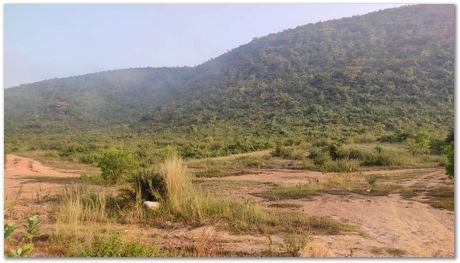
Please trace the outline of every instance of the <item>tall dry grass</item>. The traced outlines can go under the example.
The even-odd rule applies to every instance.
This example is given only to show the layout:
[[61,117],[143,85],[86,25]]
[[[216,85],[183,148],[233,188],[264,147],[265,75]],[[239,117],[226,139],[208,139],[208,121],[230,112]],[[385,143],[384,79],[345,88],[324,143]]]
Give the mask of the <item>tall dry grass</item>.
[[73,186],[66,186],[64,189],[62,204],[58,208],[57,216],[56,229],[58,233],[68,230],[72,231],[75,234],[77,234],[79,226],[81,225],[83,217],[83,210],[84,212],[83,204],[81,198],[82,191],[79,187]]
[[72,185],[64,188],[63,198],[62,203],[59,207],[57,213],[57,222],[56,227],[58,232],[70,230],[75,234],[77,234],[84,223],[95,222],[107,222],[108,218],[106,210],[106,197],[104,193],[99,191],[95,191],[95,189],[88,189],[88,187],[80,185]]
[[171,156],[165,160],[161,168],[161,173],[165,178],[166,186],[167,190],[166,207],[173,214],[187,221],[206,223],[213,220],[227,220],[236,228],[245,229],[250,228],[251,224],[259,223],[262,219],[266,217],[266,213],[253,204],[247,201],[242,202],[237,200],[223,199],[222,198],[216,199],[196,190],[193,186],[191,177],[186,171],[186,167],[182,160],[177,156]]
[[5,194],[4,201],[4,213],[5,219],[13,219],[15,214],[15,210],[14,207],[18,202],[22,193],[22,187],[17,190],[12,192],[13,193]]
[[200,216],[202,199],[195,190],[194,190],[190,176],[186,173],[186,167],[181,158],[176,155],[172,155],[164,161],[161,167],[160,172],[165,178],[167,193],[166,201],[168,208],[174,212],[182,214],[196,215]]

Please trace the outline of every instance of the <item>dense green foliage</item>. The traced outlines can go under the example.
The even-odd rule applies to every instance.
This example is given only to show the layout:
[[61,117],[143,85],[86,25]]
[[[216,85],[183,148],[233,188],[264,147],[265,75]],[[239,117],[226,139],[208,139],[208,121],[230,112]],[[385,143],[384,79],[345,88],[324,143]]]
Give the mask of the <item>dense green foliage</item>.
[[130,154],[121,150],[114,149],[110,149],[103,152],[102,156],[98,162],[98,166],[101,170],[101,175],[104,179],[110,183],[119,183],[123,181],[136,167],[136,161],[134,157]]
[[444,147],[444,153],[446,157],[446,164],[445,166],[446,172],[450,178],[453,178],[455,174],[455,169],[454,144],[454,131],[452,130],[446,140],[446,144]]
[[[364,134],[393,141],[403,141],[423,128],[437,138],[444,137],[454,120],[454,5],[414,5],[371,13],[366,15],[306,25],[256,39],[205,63],[191,68],[151,68],[119,70],[44,81],[5,90],[5,135],[7,151],[41,149],[58,151],[61,157],[75,157],[84,162],[95,163],[106,146],[115,144],[130,149],[147,165],[152,164],[171,149],[161,150],[170,145],[187,159],[217,156],[274,148],[278,145],[291,146],[313,138],[329,137],[339,141],[360,134]],[[426,138],[422,136],[412,142],[414,154],[427,151]]]

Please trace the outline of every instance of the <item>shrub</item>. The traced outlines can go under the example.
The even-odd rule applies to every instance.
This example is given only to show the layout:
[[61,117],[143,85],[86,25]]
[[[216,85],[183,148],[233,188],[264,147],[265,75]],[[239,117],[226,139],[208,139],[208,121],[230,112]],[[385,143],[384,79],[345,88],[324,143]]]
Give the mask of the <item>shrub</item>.
[[79,156],[79,161],[83,163],[90,164],[97,164],[99,161],[101,157],[99,153],[93,152],[87,152],[89,153],[84,153]]
[[386,151],[382,151],[380,154],[372,153],[374,154],[369,154],[361,163],[361,165],[368,166],[391,166],[408,165],[412,163],[413,161],[411,157],[401,152]]
[[357,143],[371,143],[376,141],[378,139],[371,133],[362,133],[364,134],[359,134],[354,136],[353,139],[354,142]]
[[278,145],[272,153],[272,156],[279,157],[284,159],[295,160],[304,160],[305,158],[305,152],[300,149],[297,149],[293,147],[284,146]]
[[348,173],[356,171],[359,169],[359,162],[355,160],[343,159],[341,159],[336,161],[336,172],[344,172]]
[[31,241],[32,241],[34,237],[38,236],[38,235],[40,231],[41,223],[39,218],[38,215],[36,215],[31,217],[26,220],[26,224],[23,225],[25,231],[24,236]]
[[103,177],[102,177],[98,175],[92,175],[84,173],[82,173],[79,178],[81,182],[89,184],[99,185],[103,185],[106,182]]
[[379,138],[379,142],[398,143],[404,142],[412,135],[408,132],[402,131],[398,131],[393,133],[384,135]]
[[453,143],[452,143],[445,146],[444,147],[444,154],[446,159],[445,164],[445,169],[447,174],[450,178],[454,178],[455,161],[454,156],[454,148]]
[[374,188],[377,181],[377,177],[375,176],[368,176],[367,179],[367,181],[370,187],[373,188]]
[[432,139],[430,142],[430,153],[433,154],[439,155],[443,153],[443,147],[446,145],[445,140],[441,139]]
[[430,152],[430,134],[426,131],[422,130],[418,132],[417,132],[414,139],[411,140],[408,144],[408,150],[414,155],[421,154],[425,154]]
[[158,173],[151,171],[142,171],[133,174],[128,180],[129,187],[121,189],[122,195],[125,198],[131,200],[135,200],[139,194],[142,201],[158,201],[166,198],[167,193],[165,181],[164,177]]
[[241,156],[243,157],[239,157],[235,160],[237,160],[243,164],[245,168],[246,167],[255,167],[259,168],[260,166],[264,165],[264,164],[263,160],[256,158],[258,157],[250,156]]
[[324,171],[328,171],[335,167],[335,163],[330,156],[329,152],[328,152],[326,147],[326,149],[322,149],[312,150],[310,153],[309,158],[313,159],[313,164],[317,167]]
[[288,235],[288,236],[284,238],[284,242],[283,246],[286,251],[287,254],[293,257],[297,257],[300,256],[300,252],[307,244],[310,240],[310,238],[302,235]]
[[317,140],[312,143],[312,146],[318,147],[322,147],[327,146],[331,144],[331,140],[327,138],[322,138]]
[[82,248],[80,249],[73,249],[78,251],[74,255],[72,250],[70,253],[71,256],[88,257],[151,257],[158,256],[159,251],[156,245],[150,244],[145,245],[139,242],[140,241],[127,242],[123,240],[122,235],[118,232],[114,232],[108,235],[103,235],[99,234],[93,235],[91,242]]
[[[33,239],[39,235],[41,223],[37,214],[33,216],[28,218],[23,226],[24,229],[23,236],[24,239],[28,240],[28,243],[23,244],[19,247],[10,249],[8,256],[15,257],[26,257],[30,255],[33,250]],[[16,229],[16,226],[14,222],[4,225],[4,232],[5,246],[9,246],[13,239],[11,236]],[[15,241],[16,245],[18,245]]]
[[102,155],[98,163],[98,167],[102,170],[101,176],[110,183],[115,184],[122,182],[125,178],[124,177],[136,168],[136,161],[132,154],[119,150],[115,149],[111,149],[102,153]]

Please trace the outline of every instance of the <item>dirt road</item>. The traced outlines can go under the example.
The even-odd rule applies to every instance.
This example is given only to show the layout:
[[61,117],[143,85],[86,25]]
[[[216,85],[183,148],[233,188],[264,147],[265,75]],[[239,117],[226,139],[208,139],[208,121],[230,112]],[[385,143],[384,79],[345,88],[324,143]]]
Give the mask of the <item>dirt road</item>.
[[44,165],[40,162],[33,159],[10,154],[6,156],[6,160],[4,173],[5,195],[8,195],[22,188],[21,195],[24,198],[30,198],[31,195],[35,195],[40,190],[52,192],[61,187],[68,180],[80,176],[80,171],[76,170],[63,170],[54,168]]
[[[288,204],[292,207],[300,207],[305,214],[328,216],[335,219],[355,225],[369,235],[365,237],[354,234],[350,234],[334,236],[318,236],[314,238],[323,243],[337,256],[351,256],[358,257],[403,255],[410,257],[454,257],[454,213],[450,211],[437,209],[423,202],[424,196],[418,197],[413,200],[405,200],[398,194],[392,194],[388,196],[363,196],[354,194],[346,195],[334,195],[324,194],[308,200],[286,200],[281,203]],[[320,172],[283,170],[263,170],[256,173],[226,177],[210,180],[258,182],[278,185],[289,186],[311,182],[326,175]],[[375,174],[395,175],[409,173],[419,173],[419,175],[402,179],[396,182],[404,186],[417,186],[423,191],[438,186],[448,185],[450,181],[442,168],[428,168],[414,169],[407,169],[368,171],[363,172],[364,175]],[[252,195],[267,189],[267,187],[260,185],[258,190],[255,186],[244,193],[239,192],[237,196]],[[258,198],[254,198],[264,205],[270,206],[280,202],[269,201]]]

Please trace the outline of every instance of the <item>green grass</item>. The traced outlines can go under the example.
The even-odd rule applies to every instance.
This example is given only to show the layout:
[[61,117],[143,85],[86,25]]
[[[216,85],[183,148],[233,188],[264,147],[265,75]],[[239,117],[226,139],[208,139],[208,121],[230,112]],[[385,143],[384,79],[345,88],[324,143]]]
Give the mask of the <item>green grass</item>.
[[300,185],[286,187],[283,186],[275,187],[263,193],[262,192],[262,196],[268,198],[272,200],[297,199],[308,198],[320,194],[319,187],[315,184],[304,184]]
[[51,241],[54,245],[53,252],[59,256],[74,257],[156,257],[160,255],[160,251],[158,247],[155,243],[145,243],[137,240],[131,241],[126,240],[120,232],[116,231],[111,231],[107,233],[98,231],[98,232],[81,236],[58,234],[53,236]]
[[82,173],[79,178],[79,180],[81,183],[95,185],[105,185],[107,184],[103,177],[98,174],[92,174]]

